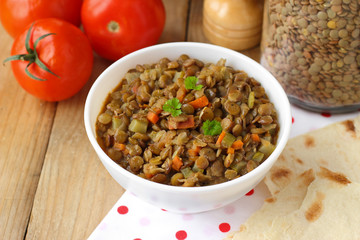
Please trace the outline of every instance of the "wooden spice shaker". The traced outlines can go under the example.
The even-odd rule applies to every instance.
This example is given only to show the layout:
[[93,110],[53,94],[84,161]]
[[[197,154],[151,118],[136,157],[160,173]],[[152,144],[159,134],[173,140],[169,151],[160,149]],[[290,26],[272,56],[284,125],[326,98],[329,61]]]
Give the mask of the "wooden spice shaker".
[[261,38],[264,0],[204,0],[203,13],[203,32],[210,42],[222,46],[235,50],[244,50],[255,46],[259,44]]

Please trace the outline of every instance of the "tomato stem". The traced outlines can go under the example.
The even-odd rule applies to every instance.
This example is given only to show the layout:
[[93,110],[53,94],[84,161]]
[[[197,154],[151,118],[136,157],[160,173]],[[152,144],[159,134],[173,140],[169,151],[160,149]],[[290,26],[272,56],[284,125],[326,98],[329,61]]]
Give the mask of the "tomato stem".
[[37,44],[38,46],[39,41],[46,37],[51,35],[55,35],[55,33],[50,33],[40,36],[34,43],[34,48],[33,50],[30,46],[30,37],[32,28],[34,24],[32,24],[29,29],[26,36],[25,42],[25,46],[27,53],[28,54],[20,54],[11,56],[5,59],[3,63],[10,61],[18,60],[25,61],[29,62],[26,67],[25,70],[26,74],[31,78],[41,81],[46,81],[46,79],[42,79],[35,76],[31,73],[29,71],[29,66],[34,63],[47,72],[48,72],[59,78],[61,78],[59,76],[54,73],[39,59],[38,54],[36,50]]
[[115,21],[113,21],[113,20],[109,22],[107,26],[108,31],[113,33],[118,32],[119,32],[120,28],[119,23]]

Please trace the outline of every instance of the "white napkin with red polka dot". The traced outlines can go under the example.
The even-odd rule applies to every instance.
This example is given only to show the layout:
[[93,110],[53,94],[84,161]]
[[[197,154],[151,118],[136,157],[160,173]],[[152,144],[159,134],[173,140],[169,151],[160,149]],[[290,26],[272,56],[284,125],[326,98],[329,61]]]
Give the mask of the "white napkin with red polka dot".
[[[110,240],[114,239],[119,240],[219,240],[225,238],[227,234],[233,231],[237,231],[242,223],[254,212],[260,208],[263,204],[264,199],[270,196],[265,184],[262,182],[243,197],[235,202],[215,210],[202,213],[192,214],[182,214],[172,213],[151,205],[138,198],[129,192],[125,192],[114,206],[89,237],[89,240]],[[290,137],[294,137],[301,134],[320,128],[335,122],[354,118],[360,114],[360,110],[352,113],[334,115],[326,113],[315,113],[304,110],[292,105],[293,124]]]

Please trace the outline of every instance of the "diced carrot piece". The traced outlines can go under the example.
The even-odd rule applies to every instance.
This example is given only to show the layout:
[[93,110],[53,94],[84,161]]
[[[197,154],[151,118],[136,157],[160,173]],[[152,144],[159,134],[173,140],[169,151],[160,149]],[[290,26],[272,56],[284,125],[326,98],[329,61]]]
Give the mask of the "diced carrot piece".
[[139,86],[138,85],[134,85],[131,89],[134,94],[136,94],[138,90]]
[[153,177],[155,175],[148,173],[146,173],[145,176],[148,180],[149,179]]
[[197,156],[198,154],[195,149],[189,149],[188,152],[189,156]]
[[261,141],[259,135],[255,133],[251,134],[251,137],[254,142],[260,142]]
[[159,116],[154,112],[150,110],[147,115],[147,118],[151,123],[156,124],[159,119]]
[[185,86],[182,85],[179,89],[178,89],[176,97],[180,102],[181,103],[182,103],[185,97],[187,92]]
[[201,147],[199,146],[194,146],[193,148],[188,150],[189,157],[190,156],[198,156],[201,149]]
[[240,140],[236,140],[232,145],[231,147],[235,149],[236,150],[241,149],[243,146],[243,142]]
[[147,104],[139,104],[139,107],[142,108],[148,108],[150,106]]
[[151,110],[157,114],[160,114],[162,111],[163,110],[155,107]]
[[227,149],[227,153],[230,154],[234,154],[235,150],[235,149],[231,147]]
[[208,105],[209,103],[208,99],[205,95],[201,97],[190,102],[189,101],[190,106],[191,104],[195,109],[204,107]]
[[122,152],[126,155],[130,154],[129,153],[129,151],[126,147]]
[[177,128],[178,129],[186,129],[194,127],[195,123],[194,121],[194,117],[195,116],[191,115],[186,116],[189,118],[187,120],[183,122],[179,122]]
[[220,144],[224,137],[225,137],[226,133],[225,131],[222,131],[218,138],[216,142],[216,144]]
[[194,127],[195,123],[194,120],[194,116],[192,115],[188,115],[187,118],[187,120],[182,122],[177,122],[170,120],[168,122],[168,127],[170,130],[177,129],[186,129]]
[[115,141],[114,145],[114,149],[115,148],[121,151],[124,151],[126,148],[125,144],[120,143],[116,143]]
[[172,168],[177,171],[179,171],[181,167],[183,164],[182,160],[176,155],[173,160],[172,163]]

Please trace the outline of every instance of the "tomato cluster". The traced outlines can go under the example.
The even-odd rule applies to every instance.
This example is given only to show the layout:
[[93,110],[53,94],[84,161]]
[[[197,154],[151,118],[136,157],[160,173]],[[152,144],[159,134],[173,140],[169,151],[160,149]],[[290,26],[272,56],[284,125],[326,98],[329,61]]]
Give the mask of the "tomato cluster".
[[[49,1],[44,0],[0,0],[0,19],[4,28],[11,36],[15,38],[11,52],[12,56],[4,61],[10,61],[14,75],[21,86],[28,92],[41,99],[48,101],[61,101],[74,95],[83,87],[91,75],[93,63],[93,50],[101,57],[114,61],[131,52],[155,44],[159,39],[165,25],[165,11],[162,0],[56,0]],[[84,32],[77,28],[82,24]]]

